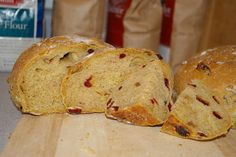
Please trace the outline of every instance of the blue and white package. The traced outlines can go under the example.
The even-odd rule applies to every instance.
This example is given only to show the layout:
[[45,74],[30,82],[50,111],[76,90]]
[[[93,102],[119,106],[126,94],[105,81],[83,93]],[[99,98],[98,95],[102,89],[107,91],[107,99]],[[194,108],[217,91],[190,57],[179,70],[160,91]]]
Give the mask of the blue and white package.
[[40,41],[43,37],[43,24],[44,0],[0,0],[0,71],[11,71],[14,64],[20,53],[26,49],[34,43]]

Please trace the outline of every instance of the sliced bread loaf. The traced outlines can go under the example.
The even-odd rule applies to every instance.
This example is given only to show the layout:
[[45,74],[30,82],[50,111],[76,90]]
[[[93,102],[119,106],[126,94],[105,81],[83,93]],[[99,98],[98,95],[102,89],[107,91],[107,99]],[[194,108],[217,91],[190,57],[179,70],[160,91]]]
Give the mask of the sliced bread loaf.
[[22,112],[29,113],[37,115],[52,113],[64,112],[66,111],[61,99],[60,90],[61,81],[67,71],[67,68],[73,65],[89,54],[111,47],[111,46],[97,40],[90,39],[78,37],[77,36],[71,37],[60,36],[56,37],[50,38],[39,43],[35,44],[24,52],[21,55],[16,62],[12,71],[8,79],[10,87],[10,91],[11,97],[13,101],[16,105]]
[[[61,91],[64,103],[67,107],[69,112],[74,113],[82,113],[103,112],[107,110],[107,116],[118,117],[111,112],[110,109],[118,110],[118,108],[113,106],[114,104],[114,100],[112,100],[113,95],[111,94],[121,87],[123,83],[126,95],[127,96],[115,96],[114,98],[122,102],[120,103],[126,102],[123,105],[135,108],[136,105],[132,103],[139,103],[138,98],[143,99],[141,100],[138,108],[143,111],[138,112],[134,111],[137,116],[145,118],[143,120],[139,119],[140,122],[131,119],[132,117],[126,119],[126,120],[136,124],[145,125],[156,125],[161,123],[168,112],[165,107],[156,107],[159,105],[149,104],[158,99],[158,102],[153,103],[160,103],[160,106],[163,106],[163,102],[167,104],[170,100],[170,95],[173,85],[170,69],[164,62],[160,60],[161,58],[155,55],[155,53],[150,51],[137,49],[128,48],[126,49],[118,49],[97,54],[83,62],[80,63],[70,69],[68,75],[63,80]],[[138,81],[136,82],[129,82],[135,86],[130,86],[130,90],[126,92],[126,85],[124,85],[130,81]],[[156,119],[157,115],[153,116],[158,112],[162,112],[159,119]],[[162,89],[153,89],[152,85],[159,87]],[[138,89],[139,84],[144,83],[145,86],[141,85]],[[148,103],[142,104],[144,99]],[[148,105],[153,105],[153,107],[147,108]],[[155,111],[151,112],[150,110],[153,110],[154,105]],[[157,80],[157,84],[153,83]],[[146,92],[142,91],[142,87]],[[142,92],[144,94],[139,93],[135,92]],[[148,74],[148,77],[144,76]],[[162,111],[156,111],[160,109]]]
[[209,140],[225,134],[226,134],[231,126],[231,120],[230,116],[224,107],[220,102],[216,96],[202,83],[199,81],[195,80],[191,83],[189,83],[187,87],[182,91],[172,109],[168,118],[161,128],[161,131],[169,134],[184,138],[188,138],[198,140]]

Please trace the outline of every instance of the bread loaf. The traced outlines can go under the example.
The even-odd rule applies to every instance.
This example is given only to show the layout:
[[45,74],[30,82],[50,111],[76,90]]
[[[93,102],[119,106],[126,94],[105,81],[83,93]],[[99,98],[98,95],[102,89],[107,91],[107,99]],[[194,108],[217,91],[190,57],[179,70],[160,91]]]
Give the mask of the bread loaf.
[[231,126],[231,118],[229,114],[225,109],[223,105],[219,101],[217,96],[213,95],[213,92],[202,83],[199,81],[195,80],[188,84],[186,88],[182,91],[173,107],[167,120],[162,127],[161,130],[163,132],[183,138],[188,138],[198,140],[209,140],[225,134],[226,134]]
[[219,99],[220,102],[224,105],[227,110],[231,115],[232,120],[233,124],[232,128],[236,128],[236,46],[225,46],[223,47],[216,48],[205,51],[198,55],[188,60],[183,62],[181,66],[178,69],[175,75],[175,89],[177,92],[179,94],[191,80],[198,79],[200,80],[215,92],[215,94]]
[[60,91],[61,81],[66,73],[68,68],[81,60],[81,59],[90,54],[111,47],[111,46],[104,43],[100,41],[91,39],[83,38],[75,36],[73,37],[60,36],[56,37],[50,38],[39,43],[35,44],[24,52],[21,55],[17,60],[11,73],[8,80],[10,87],[10,91],[11,97],[13,101],[19,109],[23,112],[38,115],[50,113],[58,113],[65,112],[66,110],[62,102]]
[[63,79],[62,88],[62,95],[64,103],[67,107],[69,112],[74,113],[83,113],[102,112],[106,111],[106,116],[120,119],[139,125],[155,125],[163,123],[163,121],[168,113],[168,108],[167,106],[170,101],[170,96],[172,91],[173,81],[170,69],[167,65],[156,56],[155,53],[150,51],[137,49],[128,48],[126,49],[118,49],[97,54],[83,62],[80,63],[70,69],[68,75]]

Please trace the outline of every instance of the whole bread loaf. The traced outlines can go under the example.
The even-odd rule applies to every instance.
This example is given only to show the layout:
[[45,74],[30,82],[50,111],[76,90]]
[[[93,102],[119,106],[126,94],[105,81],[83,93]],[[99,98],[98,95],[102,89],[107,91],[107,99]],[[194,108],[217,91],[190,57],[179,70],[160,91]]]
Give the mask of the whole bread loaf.
[[118,49],[109,51],[105,51],[77,64],[69,69],[69,73],[63,80],[61,91],[64,103],[70,113],[79,113],[106,112],[106,116],[139,125],[155,125],[162,124],[168,113],[168,104],[170,103],[173,84],[173,79],[169,66],[162,61],[160,56],[158,57],[153,51],[129,48],[124,49]]
[[59,36],[44,40],[41,42],[33,45],[30,48],[23,52],[17,60],[9,77],[8,82],[10,86],[9,90],[13,101],[19,109],[26,113],[30,113],[36,115],[51,113],[59,113],[67,111],[63,104],[62,99],[60,93],[60,88],[62,79],[67,72],[68,68],[81,60],[85,57],[95,53],[111,47],[111,46],[105,43],[98,40],[93,39],[89,39],[76,36],[67,37],[65,36]]
[[196,56],[188,60],[183,62],[181,66],[178,69],[175,75],[175,90],[179,95],[184,89],[188,83],[195,79],[199,79],[211,89],[213,90],[221,103],[222,103],[230,114],[232,119],[233,126],[231,127],[236,128],[236,46],[226,46],[217,48],[207,50]]
[[185,89],[181,92],[177,100],[172,109],[168,118],[161,128],[161,131],[169,134],[177,136],[183,138],[188,138],[198,140],[209,140],[225,134],[226,134],[231,126],[231,118],[229,114],[221,103],[216,95],[214,95],[212,91],[205,85],[201,81],[197,80],[193,80],[192,82],[187,85]]

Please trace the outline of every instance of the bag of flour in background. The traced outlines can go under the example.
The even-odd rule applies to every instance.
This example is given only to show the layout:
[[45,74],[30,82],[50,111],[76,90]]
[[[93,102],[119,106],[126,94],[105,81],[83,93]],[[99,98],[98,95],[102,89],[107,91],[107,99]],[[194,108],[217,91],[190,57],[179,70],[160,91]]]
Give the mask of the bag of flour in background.
[[204,27],[206,14],[207,13],[208,3],[209,0],[176,0],[174,11],[173,28],[171,38],[170,59],[170,63],[172,67],[175,67],[182,62],[188,58],[192,56],[197,52],[199,47],[200,41]]
[[53,8],[52,25],[52,35],[54,36],[61,35],[65,35],[76,34],[87,37],[93,37],[102,38],[103,29],[105,16],[105,0],[54,0]]
[[160,33],[161,28],[162,10],[160,0],[109,0],[108,12],[107,31],[106,41],[111,44],[117,47],[133,47],[150,49],[158,52],[159,47]]
[[40,41],[43,36],[43,9],[44,7],[43,0],[0,0],[0,71],[11,71],[12,68],[16,60],[20,54],[24,50],[34,43]]

